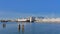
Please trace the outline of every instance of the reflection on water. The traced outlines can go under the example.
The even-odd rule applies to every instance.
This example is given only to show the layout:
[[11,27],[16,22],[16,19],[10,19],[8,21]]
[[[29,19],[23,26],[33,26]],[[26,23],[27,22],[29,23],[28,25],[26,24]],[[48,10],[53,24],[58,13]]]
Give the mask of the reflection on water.
[[20,33],[20,23],[18,26],[18,30]]
[[24,32],[24,24],[22,24],[22,32]]
[[6,23],[4,23],[2,24],[3,28],[6,28]]
[[[16,22],[11,23],[7,22],[9,23],[1,23],[0,26],[0,34],[60,34],[60,24],[53,24],[41,23],[14,23]],[[2,29],[2,27],[3,27],[3,28]]]
[[[20,29],[22,28],[22,32],[24,32],[24,23],[21,24],[20,26],[20,23],[18,23],[18,30],[20,32]],[[3,28],[6,28],[6,23],[4,21],[2,25],[3,26]],[[22,26],[22,27],[21,26]]]
[[[24,32],[24,23],[23,23],[20,25],[20,23],[18,23],[18,30],[20,32],[20,29],[22,28],[22,32]],[[22,26],[22,27],[21,27]]]

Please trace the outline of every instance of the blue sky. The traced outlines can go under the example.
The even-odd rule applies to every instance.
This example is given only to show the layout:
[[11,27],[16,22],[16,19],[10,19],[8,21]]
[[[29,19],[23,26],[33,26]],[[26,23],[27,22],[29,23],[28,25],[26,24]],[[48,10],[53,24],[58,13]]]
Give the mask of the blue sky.
[[30,16],[42,16],[47,17],[45,16],[52,17],[60,17],[59,13],[60,15],[60,0],[0,0],[0,18],[16,18]]

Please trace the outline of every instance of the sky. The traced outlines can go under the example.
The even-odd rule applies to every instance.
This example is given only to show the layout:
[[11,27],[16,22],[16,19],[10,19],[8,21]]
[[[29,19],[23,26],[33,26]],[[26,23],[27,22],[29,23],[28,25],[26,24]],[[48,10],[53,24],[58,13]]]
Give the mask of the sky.
[[0,0],[0,18],[17,18],[31,16],[37,16],[50,17],[60,17],[60,0]]

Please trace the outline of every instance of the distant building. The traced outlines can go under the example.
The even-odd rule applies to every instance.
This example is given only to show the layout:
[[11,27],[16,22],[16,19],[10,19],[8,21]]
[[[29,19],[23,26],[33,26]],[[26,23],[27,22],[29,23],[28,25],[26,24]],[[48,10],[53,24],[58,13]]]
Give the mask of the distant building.
[[44,19],[44,17],[36,17],[39,19]]
[[35,17],[30,17],[29,20],[30,18],[30,22],[34,22],[35,21]]

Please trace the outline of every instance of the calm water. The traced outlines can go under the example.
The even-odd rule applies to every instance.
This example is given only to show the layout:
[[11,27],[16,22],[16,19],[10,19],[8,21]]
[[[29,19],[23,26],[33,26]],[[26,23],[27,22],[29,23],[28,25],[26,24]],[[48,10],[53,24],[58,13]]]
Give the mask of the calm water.
[[0,34],[60,34],[60,24],[58,23],[51,23],[53,24],[49,23],[20,23],[12,22],[8,22],[6,23],[0,23]]

